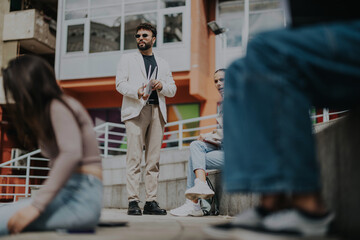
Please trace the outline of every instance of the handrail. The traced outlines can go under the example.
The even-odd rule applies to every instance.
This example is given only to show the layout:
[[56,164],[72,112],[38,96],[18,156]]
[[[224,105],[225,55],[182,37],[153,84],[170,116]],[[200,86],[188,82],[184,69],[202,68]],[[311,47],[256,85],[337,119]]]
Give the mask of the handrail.
[[[30,175],[30,170],[50,170],[46,167],[35,167],[31,166],[31,161],[50,161],[46,158],[32,157],[37,154],[38,154],[42,151],[38,149],[0,164],[0,168],[8,168],[25,169],[25,175],[0,175],[0,177],[20,178],[25,179],[25,184],[0,184],[0,186],[15,187],[25,187],[25,192],[13,194],[5,193],[0,193],[0,196],[14,196],[14,202],[17,196],[22,196],[29,197],[31,194],[29,190],[30,187],[35,186],[30,184],[30,179],[46,179],[46,176],[38,176]],[[99,148],[102,152],[102,156],[106,158],[106,157],[110,156],[110,152],[119,154],[126,153],[127,149],[112,146],[112,144],[119,146],[127,143],[126,139],[125,126],[124,124],[108,122],[104,122],[94,127],[95,132],[97,133],[97,137],[99,144]],[[164,136],[169,138],[163,140],[165,145],[177,143],[177,148],[182,149],[180,148],[186,147],[184,141],[188,141],[190,139],[194,139],[198,136],[187,137],[182,134],[191,134],[192,131],[195,136],[197,132],[203,129],[217,127],[213,124],[206,126],[199,127],[197,126],[193,128],[185,129],[184,126],[189,123],[199,122],[203,120],[214,119],[218,116],[216,115],[209,115],[211,116],[200,117],[172,122],[165,125],[166,128],[177,127],[178,130],[165,132]],[[15,163],[22,160],[26,160],[26,166],[11,166]],[[176,139],[170,139],[170,137],[177,135]],[[165,148],[174,148],[170,145]],[[120,129],[120,131],[115,131],[116,129]]]
[[[165,124],[165,129],[163,143],[163,149],[182,149],[188,147],[189,143],[197,138],[200,131],[207,129],[216,128],[217,124],[212,123],[204,126],[200,126],[200,121],[215,119],[218,115],[214,114],[209,116],[199,117],[172,122]],[[99,148],[102,152],[102,156],[106,158],[114,154],[123,154],[127,152],[126,143],[127,145],[125,125],[119,123],[105,122],[94,127],[99,144]],[[25,187],[25,193],[0,193],[0,196],[14,196],[14,202],[18,196],[22,196],[29,197],[31,194],[29,188],[36,185],[30,185],[30,179],[46,179],[48,176],[40,176],[30,175],[30,170],[47,170],[50,168],[44,167],[31,167],[31,161],[50,161],[46,158],[32,157],[33,156],[40,153],[41,149],[38,149],[0,164],[0,168],[9,168],[26,169],[26,175],[0,175],[0,178],[6,177],[15,178],[25,178],[25,184],[0,184],[0,186],[12,186]],[[329,116],[333,115],[346,113],[348,111],[331,112],[329,113],[328,109],[324,109],[323,114],[310,114],[310,119],[315,119],[322,117],[324,121],[329,121]],[[12,166],[12,164],[25,159],[26,159],[27,166]],[[189,128],[185,128],[186,124],[192,123],[196,123],[199,122],[196,126]],[[166,128],[175,128],[178,130],[171,130]],[[120,131],[116,131],[116,129],[120,129]]]
[[215,118],[219,115],[215,114],[213,115],[211,115],[202,117],[198,117],[189,119],[181,120],[169,123],[166,124],[165,127],[175,126],[181,123],[184,124],[185,124],[198,121],[210,119]]
[[18,161],[32,156],[37,154],[41,152],[41,150],[39,149],[36,150],[31,152],[18,157],[8,161],[1,164],[0,163],[0,167],[7,166],[5,165],[11,164]]

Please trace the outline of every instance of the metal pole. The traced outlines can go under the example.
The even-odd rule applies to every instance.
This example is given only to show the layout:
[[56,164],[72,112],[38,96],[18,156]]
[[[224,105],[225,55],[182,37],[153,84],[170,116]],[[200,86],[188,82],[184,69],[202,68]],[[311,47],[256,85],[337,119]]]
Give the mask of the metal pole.
[[225,32],[221,34],[221,36],[223,43],[223,47],[222,45],[223,49],[222,49],[223,51],[223,66],[221,67],[226,68],[227,66],[227,37],[226,32]]
[[109,130],[109,126],[107,123],[105,126],[105,133],[104,148],[104,156],[105,158],[108,157],[108,139],[109,133],[108,135]]
[[244,20],[242,34],[242,47],[244,55],[246,54],[247,44],[248,44],[249,32],[249,0],[245,0],[244,9]]
[[181,121],[179,124],[179,140],[178,144],[179,150],[181,150],[183,146],[183,124]]
[[329,109],[327,108],[323,108],[323,122],[328,122],[329,120]]
[[30,168],[30,156],[28,156],[27,159],[26,177],[25,195],[26,199],[28,197],[29,191],[29,184]]

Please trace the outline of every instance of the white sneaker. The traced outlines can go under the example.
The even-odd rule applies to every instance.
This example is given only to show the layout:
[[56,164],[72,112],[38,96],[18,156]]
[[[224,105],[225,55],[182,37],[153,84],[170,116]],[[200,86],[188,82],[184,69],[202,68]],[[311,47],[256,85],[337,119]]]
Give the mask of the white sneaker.
[[260,214],[259,213],[256,208],[251,208],[235,216],[235,218],[232,222],[233,225],[242,226],[255,227],[253,228],[260,226],[264,217]]
[[212,239],[236,239],[240,230],[242,232],[247,229],[255,229],[261,227],[262,222],[264,218],[258,211],[257,208],[251,208],[237,215],[233,221],[226,223],[218,224],[206,227],[203,230],[206,235]]
[[202,210],[200,206],[195,206],[197,205],[193,202],[187,199],[186,198],[186,202],[181,206],[175,209],[171,210],[170,209],[170,214],[174,216],[184,217],[189,216],[195,216],[197,217],[202,216],[204,215]]
[[292,233],[296,233],[305,236],[323,236],[327,233],[329,225],[335,216],[333,213],[329,213],[321,218],[310,218],[305,216],[295,209],[291,209],[289,210],[284,210],[270,215],[264,218],[263,222],[263,226],[266,230],[276,232]]
[[185,191],[185,195],[187,199],[191,200],[200,199],[198,198],[206,199],[210,198],[215,195],[214,191],[211,190],[206,182],[201,181],[200,179],[196,178],[194,187],[191,188]]

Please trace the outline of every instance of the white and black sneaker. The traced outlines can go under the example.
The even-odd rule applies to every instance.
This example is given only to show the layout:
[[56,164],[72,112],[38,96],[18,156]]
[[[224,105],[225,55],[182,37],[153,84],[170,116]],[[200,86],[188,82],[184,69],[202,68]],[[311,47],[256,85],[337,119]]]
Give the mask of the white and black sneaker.
[[291,234],[303,236],[325,236],[328,231],[329,226],[336,214],[330,212],[317,216],[295,209],[289,209],[280,211],[265,217],[262,224],[264,229],[269,232]]
[[170,214],[174,216],[184,217],[188,216],[192,216],[199,217],[204,215],[199,203],[201,202],[199,202],[196,204],[190,200],[186,198],[186,202],[181,206],[175,209],[170,210]]
[[330,224],[334,217],[334,214],[330,212],[319,216],[314,215],[295,209],[282,210],[277,212],[269,213],[264,212],[262,208],[253,208],[255,209],[250,209],[237,216],[234,221],[228,223],[215,225],[204,228],[204,232],[213,239],[223,239],[260,240],[290,240],[297,239],[305,240],[324,239]]
[[260,228],[263,220],[267,213],[262,207],[258,207],[256,208],[252,208],[247,210],[242,213],[238,214],[233,221],[227,223],[219,224],[214,225],[206,227],[203,229],[206,235],[214,239],[234,239],[237,235],[237,230],[242,229],[249,229],[254,230]]
[[215,193],[210,188],[207,183],[200,180],[201,179],[196,178],[194,187],[190,188],[184,192],[187,199],[192,200],[199,199],[199,198],[203,199],[207,199],[213,197]]

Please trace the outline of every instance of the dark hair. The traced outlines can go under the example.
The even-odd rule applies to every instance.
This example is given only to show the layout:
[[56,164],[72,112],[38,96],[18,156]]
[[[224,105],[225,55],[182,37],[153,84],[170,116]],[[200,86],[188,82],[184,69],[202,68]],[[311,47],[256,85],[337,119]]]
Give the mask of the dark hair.
[[136,30],[135,34],[141,29],[143,29],[151,31],[153,35],[153,37],[156,37],[157,36],[157,32],[156,27],[155,28],[152,24],[148,23],[143,23],[139,24],[136,28]]
[[29,150],[37,147],[38,140],[46,141],[55,138],[50,116],[50,104],[53,99],[58,99],[69,108],[62,98],[63,93],[56,81],[55,75],[52,67],[46,61],[39,57],[30,55],[23,55],[10,61],[7,68],[2,69],[3,79],[3,84],[7,108],[10,113],[10,118],[11,122],[15,127],[19,143],[25,148]]
[[221,68],[217,70],[216,70],[214,74],[215,74],[220,71],[224,72],[225,74],[226,69],[225,68]]

